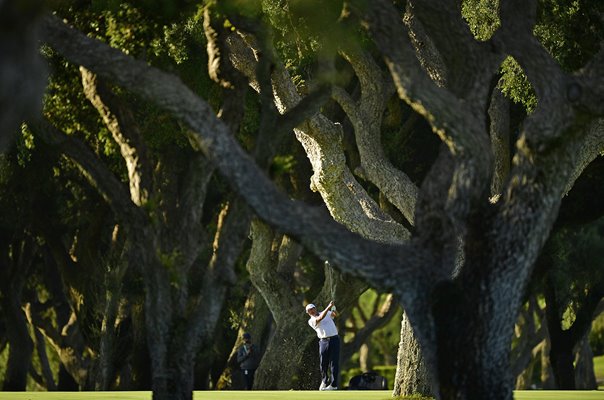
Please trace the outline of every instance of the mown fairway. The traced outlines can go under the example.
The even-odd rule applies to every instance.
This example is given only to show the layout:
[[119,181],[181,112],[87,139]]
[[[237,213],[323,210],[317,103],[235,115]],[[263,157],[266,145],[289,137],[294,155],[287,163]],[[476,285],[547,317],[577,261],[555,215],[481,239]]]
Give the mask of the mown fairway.
[[[253,391],[249,392],[233,391],[198,391],[194,393],[194,400],[239,400],[243,399],[256,400],[312,400],[316,399],[343,400],[390,400],[391,391],[343,391],[334,392],[288,391]],[[112,399],[121,400],[151,400],[151,392],[72,392],[68,393],[62,392],[22,392],[18,393],[0,392],[0,400],[108,400]],[[604,391],[516,391],[514,398],[518,400],[604,400]]]
[[594,357],[594,367],[596,378],[599,384],[599,389],[604,389],[604,355]]

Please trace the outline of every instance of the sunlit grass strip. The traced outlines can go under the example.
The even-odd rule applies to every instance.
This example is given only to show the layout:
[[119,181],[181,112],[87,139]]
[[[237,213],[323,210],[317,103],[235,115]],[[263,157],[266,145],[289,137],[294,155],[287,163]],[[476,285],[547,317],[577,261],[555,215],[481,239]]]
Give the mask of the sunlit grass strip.
[[600,388],[600,389],[604,388],[604,355],[599,355],[601,356],[594,357],[593,362],[594,360],[594,369],[597,381],[598,381]]
[[[391,391],[327,391],[321,392],[315,391],[194,391],[194,400],[312,400],[318,399],[341,400],[392,400]],[[0,392],[0,399],[5,400],[141,400],[151,400],[151,393],[147,391],[140,391],[136,392]],[[515,391],[514,400],[604,400],[604,391],[536,391]]]

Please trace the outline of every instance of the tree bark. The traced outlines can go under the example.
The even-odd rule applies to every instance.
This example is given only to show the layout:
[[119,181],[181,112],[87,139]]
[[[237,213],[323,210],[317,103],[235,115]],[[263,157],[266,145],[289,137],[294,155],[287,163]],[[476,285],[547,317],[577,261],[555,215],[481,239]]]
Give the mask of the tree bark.
[[574,377],[575,373],[573,364],[574,362],[574,358],[573,345],[567,332],[551,332],[550,328],[551,342],[551,347],[549,356],[555,379],[557,388],[560,390],[575,390],[575,381]]
[[[511,331],[501,335],[494,332],[503,324],[499,316],[484,312],[491,306],[487,301],[472,305],[463,302],[464,298],[475,298],[471,296],[465,296],[461,287],[453,285],[448,288],[441,288],[435,308],[435,315],[438,345],[438,361],[439,391],[442,398],[449,399],[457,398],[478,399],[488,398],[511,399],[513,381],[510,371],[509,355],[511,346]],[[480,352],[466,352],[459,349],[479,348]],[[462,318],[451,318],[451,315],[456,315]]]
[[540,376],[541,386],[542,389],[551,390],[556,388],[556,384],[553,372],[549,355],[551,347],[551,342],[548,334],[544,341],[543,346],[541,349],[540,357],[541,367],[541,372]]
[[[516,342],[511,354],[512,376],[517,377],[516,382],[516,389],[528,389],[531,384],[532,372],[536,363],[536,356],[539,350],[544,347],[544,342],[547,331],[546,322],[543,316],[544,312],[540,309],[535,296],[531,296],[526,304],[522,309],[519,315],[515,328],[515,338]],[[536,317],[540,324],[538,328],[535,323]]]
[[[308,326],[301,299],[292,296],[293,290],[291,286],[294,271],[289,264],[297,258],[286,257],[290,246],[295,245],[290,241],[281,241],[282,245],[273,253],[274,232],[267,225],[259,221],[254,221],[252,228],[253,244],[247,266],[252,282],[264,298],[275,320],[275,332],[268,345],[256,374],[255,388],[264,390],[285,389],[317,389],[319,381],[318,355],[316,337]],[[317,304],[324,304],[331,298],[333,283],[338,309],[343,310],[350,306],[366,288],[364,284],[353,280],[336,278],[334,282],[324,281],[320,292],[313,301]]]
[[299,349],[307,349],[311,342],[309,336],[300,327],[305,323],[304,314],[298,312],[301,306],[294,299],[289,288],[289,282],[285,284],[284,279],[291,278],[285,273],[283,277],[278,273],[276,255],[272,253],[274,234],[269,227],[258,221],[253,221],[251,233],[253,242],[247,265],[251,281],[263,297],[275,321],[275,331],[267,346],[266,350],[255,376],[255,388],[264,390],[292,388],[296,381],[304,386],[304,380],[299,378],[298,373],[305,367],[311,371],[310,365],[302,365],[304,353]]
[[589,344],[589,330],[578,344],[575,359],[575,385],[577,390],[597,390],[598,386],[595,375],[593,359],[594,355]]
[[571,326],[563,330],[563,314],[568,305],[560,301],[554,277],[547,277],[545,288],[545,297],[547,305],[547,322],[551,340],[550,359],[557,387],[562,390],[572,390],[576,389],[575,374],[575,354],[591,327],[593,315],[596,310],[604,292],[604,285],[600,281],[591,282],[589,289],[576,300],[576,306],[574,310],[575,318]]
[[20,302],[21,298],[19,291],[9,290],[3,290],[4,295],[1,301],[4,319],[7,321],[6,335],[10,346],[2,390],[5,391],[25,391],[34,346],[30,336],[25,315],[23,313]]
[[432,385],[432,380],[430,375],[427,370],[427,366],[421,352],[420,344],[414,336],[413,329],[405,313],[403,313],[403,317],[401,322],[400,339],[397,357],[397,366],[395,378],[393,396],[410,396],[416,394],[420,394],[427,397],[433,397],[438,391]]
[[499,196],[505,186],[505,181],[509,176],[511,158],[510,153],[510,101],[506,98],[497,86],[492,92],[489,108],[490,127],[491,145],[495,163],[493,178],[491,184],[491,196]]
[[37,115],[42,109],[42,99],[47,73],[47,69],[39,52],[39,33],[43,10],[42,4],[36,1],[6,0],[0,3],[0,26],[4,27],[0,35],[0,52],[3,56],[0,60],[0,104],[3,104],[3,110],[0,114],[0,152],[6,151],[13,143],[19,132],[19,128],[23,121]]
[[99,370],[97,376],[95,384],[95,390],[106,391],[110,389],[116,375],[115,355],[116,327],[118,320],[119,303],[122,297],[122,281],[127,269],[127,264],[122,260],[117,260],[118,265],[111,267],[106,276],[106,283],[105,310],[101,328],[101,335],[100,340],[99,353],[97,361]]
[[252,286],[244,307],[242,326],[239,327],[236,340],[229,355],[226,367],[222,373],[217,385],[217,389],[221,390],[225,389],[240,390],[244,389],[244,383],[238,371],[239,366],[237,365],[236,358],[237,351],[243,343],[242,338],[243,333],[247,332],[251,334],[254,342],[263,355],[269,341],[273,324],[271,314],[269,309],[261,295],[256,288]]
[[30,369],[34,345],[29,332],[27,319],[21,307],[23,289],[28,271],[32,264],[36,246],[33,238],[27,236],[12,240],[1,256],[0,263],[0,275],[2,296],[0,298],[1,311],[6,324],[6,336],[9,346],[9,351],[2,390],[7,391],[26,391],[27,377]]
[[33,331],[35,347],[40,363],[41,373],[41,377],[43,380],[43,385],[47,391],[53,391],[57,390],[57,386],[55,382],[47,353],[45,338],[42,332],[36,328],[33,322],[31,314],[31,303],[28,303],[25,308],[25,313],[27,320]]

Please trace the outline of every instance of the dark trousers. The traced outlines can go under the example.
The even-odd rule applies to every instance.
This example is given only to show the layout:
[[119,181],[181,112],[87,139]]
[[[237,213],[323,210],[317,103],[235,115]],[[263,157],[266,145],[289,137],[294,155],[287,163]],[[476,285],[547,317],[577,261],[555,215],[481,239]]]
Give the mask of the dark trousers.
[[244,378],[245,386],[246,390],[252,390],[254,382],[254,379],[255,369],[242,369],[242,373]]
[[[334,387],[338,387],[339,367],[340,345],[340,341],[338,336],[334,336],[329,338],[319,340],[320,368],[322,381],[327,385],[330,385]],[[328,372],[331,372],[331,376],[328,376]]]

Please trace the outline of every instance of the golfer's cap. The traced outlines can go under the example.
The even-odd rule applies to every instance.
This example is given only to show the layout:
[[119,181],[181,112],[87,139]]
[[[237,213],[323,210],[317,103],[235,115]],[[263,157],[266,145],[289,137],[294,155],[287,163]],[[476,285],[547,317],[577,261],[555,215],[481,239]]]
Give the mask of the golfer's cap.
[[306,312],[307,312],[311,309],[315,308],[317,307],[313,304],[311,303],[307,305],[306,308]]
[[243,338],[246,339],[251,339],[251,334],[246,332],[246,333],[243,334]]

